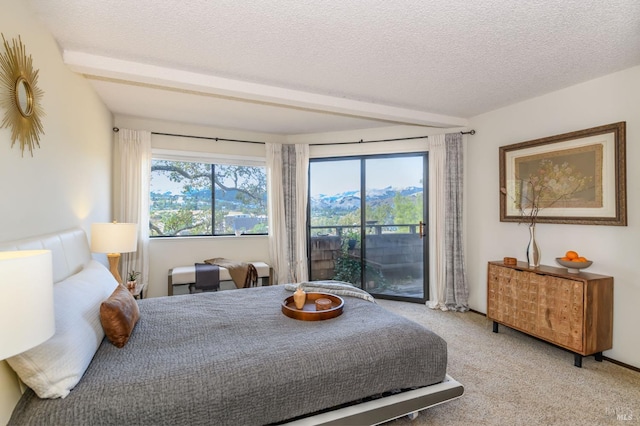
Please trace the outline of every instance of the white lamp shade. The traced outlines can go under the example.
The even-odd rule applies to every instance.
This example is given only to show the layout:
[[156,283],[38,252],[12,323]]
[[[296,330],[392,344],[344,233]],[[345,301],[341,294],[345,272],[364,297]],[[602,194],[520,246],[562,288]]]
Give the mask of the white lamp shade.
[[137,224],[133,223],[95,223],[91,225],[91,251],[98,253],[120,253],[133,252],[137,250]]
[[49,339],[55,333],[55,324],[51,251],[47,250],[0,251],[0,360],[5,359],[25,351]]

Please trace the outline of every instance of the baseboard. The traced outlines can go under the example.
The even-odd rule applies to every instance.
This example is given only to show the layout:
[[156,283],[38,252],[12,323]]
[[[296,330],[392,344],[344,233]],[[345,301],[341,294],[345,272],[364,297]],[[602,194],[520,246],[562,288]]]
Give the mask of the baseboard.
[[640,368],[630,365],[614,359],[610,358],[606,356],[603,356],[603,360],[605,360],[612,363],[631,370],[636,372],[640,372]]
[[[612,363],[628,369],[636,372],[640,372],[640,368],[627,364],[609,357],[605,356],[603,356],[603,360],[605,360]],[[470,312],[486,317],[486,313],[471,309],[469,309],[469,313]],[[529,336],[534,338],[536,337],[534,336]]]

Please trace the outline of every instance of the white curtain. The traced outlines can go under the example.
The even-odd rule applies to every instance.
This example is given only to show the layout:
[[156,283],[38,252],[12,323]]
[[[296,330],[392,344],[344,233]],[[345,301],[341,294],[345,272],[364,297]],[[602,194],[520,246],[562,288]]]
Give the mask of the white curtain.
[[429,299],[427,303],[430,308],[446,310],[445,299],[446,272],[445,249],[445,207],[446,203],[445,184],[445,163],[446,159],[445,142],[445,134],[429,136],[428,140],[429,162],[429,226],[430,260]]
[[138,278],[138,282],[147,283],[149,274],[148,248],[149,234],[149,202],[151,158],[151,133],[147,131],[139,131],[127,129],[120,129],[114,152],[114,220],[124,223],[138,223],[138,243],[136,252],[122,254],[120,266],[123,279],[127,277],[129,271],[136,271],[142,273]]
[[284,200],[284,194],[282,182],[282,144],[266,143],[267,184],[268,200],[269,247],[270,257],[273,270],[273,284],[285,283],[288,276],[288,262],[286,256],[288,249],[286,230]]
[[274,271],[274,284],[306,281],[308,277],[306,240],[306,225],[308,166],[308,145],[286,145],[266,143],[269,229],[269,242],[270,256]]

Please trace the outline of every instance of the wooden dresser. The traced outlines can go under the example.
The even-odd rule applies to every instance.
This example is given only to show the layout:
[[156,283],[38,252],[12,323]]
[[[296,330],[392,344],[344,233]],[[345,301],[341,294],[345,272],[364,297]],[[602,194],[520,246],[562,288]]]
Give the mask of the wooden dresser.
[[602,361],[602,352],[612,348],[613,305],[613,277],[581,272],[576,274],[568,273],[566,268],[543,266],[531,269],[526,262],[519,262],[515,265],[506,265],[501,261],[493,261],[488,263],[487,304],[487,317],[493,321],[493,331],[498,333],[498,324],[502,324],[564,348],[574,353],[574,364],[581,368],[583,356],[595,355],[596,360]]

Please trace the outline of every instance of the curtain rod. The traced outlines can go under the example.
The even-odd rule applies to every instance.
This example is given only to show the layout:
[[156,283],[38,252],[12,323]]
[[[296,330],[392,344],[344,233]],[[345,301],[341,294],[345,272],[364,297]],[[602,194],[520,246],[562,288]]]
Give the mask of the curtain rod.
[[[169,133],[151,132],[151,134],[169,136],[211,140],[258,144],[265,144],[265,142],[223,138],[199,136],[176,134]],[[429,136],[418,136],[416,137],[412,137],[389,139],[374,140],[366,141],[362,140],[353,142],[342,142],[322,144],[308,144],[311,146],[342,145],[349,144],[357,144],[379,142],[386,142],[427,138]],[[476,133],[474,129],[466,132],[460,132],[461,135],[468,134],[473,135]],[[113,132],[119,132],[119,127],[113,127]]]
[[[178,134],[155,132],[151,132],[151,134],[156,135],[160,135],[178,137],[183,137],[190,138],[211,140],[218,141],[224,141],[245,143],[260,144],[265,144],[265,142],[257,141],[240,140],[236,139],[230,139],[214,137],[210,137],[189,135]],[[117,133],[120,129],[117,127],[113,127],[113,132]]]
[[428,138],[428,136],[418,136],[416,137],[410,137],[402,138],[388,139],[374,140],[364,141],[362,138],[360,141],[344,142],[326,143],[310,144],[310,146],[321,146],[336,145],[359,144],[368,143],[383,142],[387,142],[405,140],[410,140],[417,139]]
[[[366,143],[385,142],[397,141],[406,140],[410,140],[427,138],[430,136],[426,136],[409,137],[389,139],[373,140],[365,141],[361,139],[360,141],[344,142],[329,143],[321,144],[310,144],[310,146],[322,146],[335,145],[358,144]],[[461,131],[460,134],[464,135],[466,134],[473,135],[476,133],[474,129],[466,132]]]
[[236,139],[232,139],[213,137],[198,136],[178,134],[167,133],[155,132],[151,132],[151,134],[178,137],[185,137],[189,138],[202,139],[218,141],[239,142],[239,143],[264,144],[266,142],[258,141],[253,141]]

